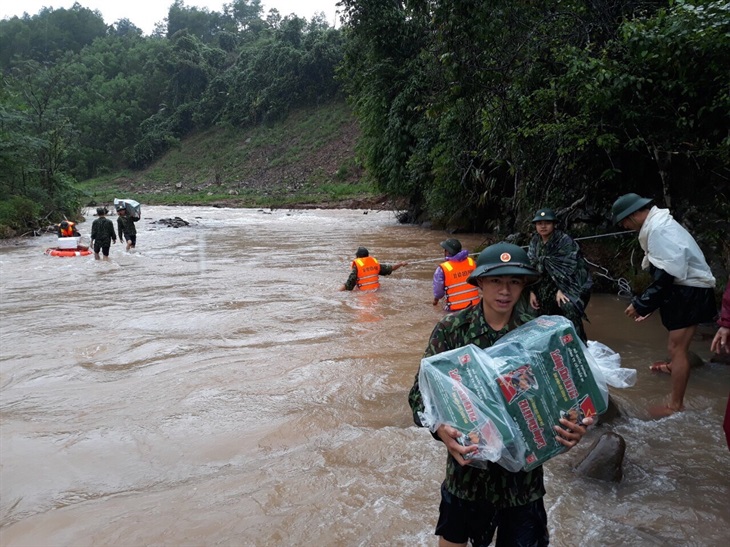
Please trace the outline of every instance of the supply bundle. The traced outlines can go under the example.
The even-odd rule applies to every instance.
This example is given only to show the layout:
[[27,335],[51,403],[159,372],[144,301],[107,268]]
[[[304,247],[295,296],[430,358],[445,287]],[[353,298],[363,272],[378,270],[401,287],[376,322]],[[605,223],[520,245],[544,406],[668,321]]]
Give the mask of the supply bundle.
[[470,457],[470,465],[483,468],[490,462],[496,462],[511,471],[530,470],[566,450],[556,439],[553,428],[563,417],[580,424],[583,418],[601,415],[608,407],[608,385],[625,388],[635,384],[636,370],[620,368],[620,356],[604,345],[594,342],[583,344],[570,321],[562,316],[541,316],[508,333],[490,348],[482,349],[472,344],[422,359],[419,375],[419,384],[425,407],[420,420],[433,431],[443,424],[451,425],[462,433],[460,442],[466,446],[476,444],[479,449]]

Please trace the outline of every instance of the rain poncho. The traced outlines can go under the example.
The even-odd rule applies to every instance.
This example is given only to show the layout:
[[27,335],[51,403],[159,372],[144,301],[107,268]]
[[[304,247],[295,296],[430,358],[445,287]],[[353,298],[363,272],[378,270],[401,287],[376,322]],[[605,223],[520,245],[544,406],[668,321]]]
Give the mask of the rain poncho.
[[641,246],[645,253],[642,263],[642,269],[649,269],[650,265],[662,270],[674,278],[674,284],[694,287],[715,288],[715,280],[701,250],[694,239],[685,228],[675,221],[667,209],[661,209],[655,206],[650,211],[640,230],[638,238]]
[[[532,238],[528,250],[528,255],[532,264],[541,274],[541,280],[529,289],[536,294],[540,305],[540,314],[563,315],[573,322],[581,338],[586,340],[582,322],[590,296],[593,281],[586,262],[578,245],[570,236],[559,230],[555,230],[545,244],[537,233]],[[559,289],[573,304],[560,307],[556,301],[556,294]]]

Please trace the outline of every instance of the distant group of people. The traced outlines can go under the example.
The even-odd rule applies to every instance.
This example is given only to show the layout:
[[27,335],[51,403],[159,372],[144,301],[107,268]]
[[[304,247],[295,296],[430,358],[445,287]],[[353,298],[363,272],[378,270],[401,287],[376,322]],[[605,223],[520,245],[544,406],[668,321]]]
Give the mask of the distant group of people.
[[[90,245],[93,250],[95,259],[101,259],[108,260],[111,245],[117,243],[117,232],[121,241],[126,241],[126,251],[136,247],[136,228],[135,223],[139,221],[139,217],[128,214],[124,203],[119,203],[117,207],[117,231],[115,230],[113,222],[106,218],[107,209],[102,207],[96,209],[96,219],[92,222],[90,238]],[[80,236],[74,222],[63,220],[58,227],[58,237],[76,237]]]
[[[486,247],[475,262],[457,239],[447,239],[440,244],[444,251],[444,261],[438,265],[433,277],[433,306],[442,301],[447,314],[434,326],[424,357],[472,344],[486,349],[511,330],[539,315],[561,315],[571,320],[584,343],[587,339],[583,323],[592,288],[591,273],[576,241],[556,227],[557,216],[551,208],[538,209],[532,221],[536,231],[526,251],[515,245],[502,242]],[[651,205],[652,200],[631,193],[618,198],[611,209],[613,224],[639,232],[639,242],[645,254],[643,267],[650,269],[653,281],[642,294],[634,297],[625,312],[628,317],[641,322],[658,309],[669,336],[669,359],[664,370],[672,375],[672,390],[668,405],[650,410],[659,418],[684,409],[683,399],[689,376],[688,347],[698,324],[712,320],[716,312],[713,289],[716,282],[694,238],[674,220],[668,210]],[[546,511],[542,500],[545,493],[542,468],[513,473],[493,462],[483,469],[467,465],[470,453],[478,447],[459,444],[460,431],[443,423],[432,435],[446,446],[448,456],[436,530],[440,547],[473,545],[488,546],[497,533],[497,545],[549,545]],[[349,278],[340,290],[370,290],[378,287],[378,275],[388,275],[408,263],[402,261],[392,266],[378,263],[365,248],[359,248]],[[562,418],[553,427],[557,440],[568,449],[576,445],[593,422],[591,417],[578,421]],[[718,333],[710,346],[713,351],[730,352],[730,286],[728,282]],[[408,399],[417,426],[424,406],[417,374]],[[730,446],[730,398],[725,425]],[[529,305],[520,305],[524,293],[529,296]]]

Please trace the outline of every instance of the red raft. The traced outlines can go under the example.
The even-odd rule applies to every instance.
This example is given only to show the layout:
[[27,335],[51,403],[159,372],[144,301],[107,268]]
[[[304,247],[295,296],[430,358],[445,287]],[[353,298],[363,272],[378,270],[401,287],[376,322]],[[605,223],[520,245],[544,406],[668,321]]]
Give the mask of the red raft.
[[68,257],[85,256],[92,254],[92,251],[86,246],[80,245],[73,249],[49,248],[45,250],[45,254],[52,256]]

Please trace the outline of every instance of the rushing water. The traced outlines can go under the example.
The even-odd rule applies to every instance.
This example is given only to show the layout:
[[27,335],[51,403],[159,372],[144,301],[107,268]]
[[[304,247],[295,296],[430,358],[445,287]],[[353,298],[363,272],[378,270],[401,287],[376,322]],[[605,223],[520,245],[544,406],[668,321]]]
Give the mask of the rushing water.
[[[148,207],[138,226],[138,249],[131,253],[112,245],[111,261],[45,256],[41,251],[55,242],[51,235],[0,249],[1,328],[0,543],[5,546],[76,545],[436,545],[433,533],[445,460],[445,448],[412,424],[407,395],[431,329],[442,313],[431,305],[431,279],[446,233],[398,225],[392,213],[371,211],[288,211]],[[729,366],[708,363],[691,374],[686,412],[658,421],[648,421],[644,408],[660,402],[669,391],[669,377],[648,372],[647,364],[665,355],[666,336],[656,316],[637,326],[622,315],[626,302],[615,296],[595,295],[589,307],[588,335],[620,352],[627,367],[639,369],[637,386],[612,393],[626,414],[612,424],[593,429],[578,448],[546,464],[547,504],[553,545],[726,545],[730,540],[729,453],[720,427],[730,381]],[[628,446],[623,483],[608,484],[577,477],[570,468],[595,438],[608,427],[625,436]],[[384,263],[410,259],[414,263],[381,280],[381,290],[374,294],[339,292],[355,249],[363,244]],[[191,226],[174,230],[152,221],[176,215],[188,220]],[[691,349],[708,358],[709,340],[697,340]],[[483,242],[479,235],[458,236],[468,249]],[[90,220],[78,227],[88,235]]]

